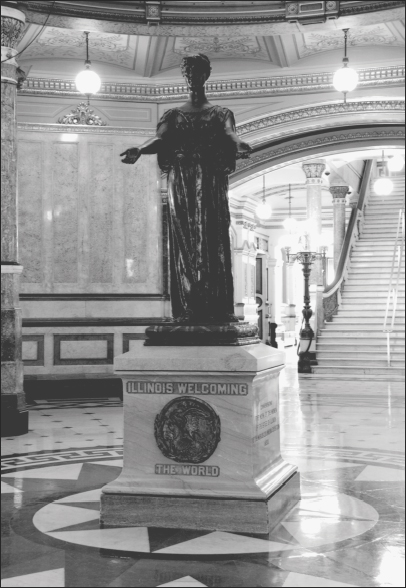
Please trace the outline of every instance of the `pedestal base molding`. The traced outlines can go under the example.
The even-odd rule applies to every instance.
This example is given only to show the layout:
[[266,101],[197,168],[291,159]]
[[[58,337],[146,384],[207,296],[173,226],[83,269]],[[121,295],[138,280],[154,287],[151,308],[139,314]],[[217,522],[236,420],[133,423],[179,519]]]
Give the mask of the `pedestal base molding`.
[[272,530],[288,513],[297,503],[300,498],[300,480],[299,473],[294,473],[276,492],[266,499],[260,500],[196,497],[174,497],[146,495],[142,496],[121,494],[102,494],[101,503],[101,526],[105,528],[121,526],[125,527],[132,526],[141,527],[176,528],[213,531],[241,532],[257,534],[269,534]]

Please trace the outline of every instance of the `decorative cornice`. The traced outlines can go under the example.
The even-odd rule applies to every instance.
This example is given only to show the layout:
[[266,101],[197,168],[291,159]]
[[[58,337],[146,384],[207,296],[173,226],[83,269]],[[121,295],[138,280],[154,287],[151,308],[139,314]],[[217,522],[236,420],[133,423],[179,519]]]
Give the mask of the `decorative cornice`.
[[397,0],[392,0],[376,1],[371,2],[355,4],[346,5],[342,0],[341,5],[340,16],[347,16],[351,15],[384,10],[388,10],[400,7],[404,7],[404,2]]
[[[253,78],[241,80],[224,80],[207,82],[206,87],[208,97],[213,99],[231,97],[240,98],[322,92],[333,91],[333,73],[329,72],[323,73],[268,77],[270,78]],[[168,102],[177,101],[188,97],[187,86],[183,84],[149,85],[145,84],[113,83],[105,82],[98,93],[92,97],[92,101],[99,100],[109,100],[151,102]],[[75,82],[71,80],[36,78],[28,77],[19,91],[20,95],[71,97],[83,98],[83,95],[77,92]],[[359,70],[359,89],[380,86],[399,86],[405,83],[405,66],[394,66],[392,67],[373,68]]]
[[81,133],[94,133],[110,135],[114,135],[119,134],[123,135],[146,136],[150,137],[155,135],[155,129],[119,127],[93,126],[71,124],[57,124],[37,123],[19,122],[17,128],[21,131],[36,131],[62,133],[70,133],[74,134]]
[[351,101],[346,103],[342,102],[324,104],[315,106],[291,110],[263,117],[237,125],[239,133],[243,135],[266,128],[282,124],[290,123],[298,120],[302,121],[307,118],[338,116],[345,114],[363,112],[373,112],[386,111],[384,112],[399,111],[404,112],[405,108],[405,102],[402,98],[397,100]]
[[324,147],[330,145],[338,145],[349,141],[353,142],[380,139],[393,139],[404,140],[405,136],[405,129],[401,130],[397,129],[373,130],[367,129],[363,131],[353,130],[337,132],[332,132],[325,136],[319,136],[299,141],[290,142],[289,144],[264,151],[252,156],[248,159],[242,159],[237,161],[237,168],[231,178],[242,170],[256,167],[260,163],[266,162],[291,153],[302,153],[316,147]]

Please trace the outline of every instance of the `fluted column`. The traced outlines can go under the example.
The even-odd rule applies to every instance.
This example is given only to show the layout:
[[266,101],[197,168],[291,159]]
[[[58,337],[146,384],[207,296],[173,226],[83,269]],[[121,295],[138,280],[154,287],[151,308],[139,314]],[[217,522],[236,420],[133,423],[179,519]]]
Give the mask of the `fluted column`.
[[346,213],[345,209],[346,205],[346,197],[349,187],[343,183],[333,183],[329,188],[333,198],[333,214],[334,236],[334,268],[336,271],[345,237],[346,223]]
[[17,77],[17,64],[14,58],[17,52],[16,47],[22,35],[25,25],[25,14],[13,6],[18,4],[10,2],[1,6],[2,45],[1,50],[1,118],[2,122],[1,145],[1,283],[1,391],[2,435],[18,435],[28,432],[28,414],[26,410],[23,388],[23,368],[21,351],[22,337],[21,311],[19,307],[19,279],[22,267],[18,262],[17,219],[17,181],[16,152],[16,116],[15,112]]
[[[310,234],[310,241],[309,246],[311,251],[318,252],[321,233],[322,231],[322,187],[323,183],[322,176],[326,166],[323,160],[313,160],[302,165],[306,178],[307,202],[307,218],[311,223],[312,228]],[[310,277],[310,285],[317,285],[322,283],[322,269],[318,260],[312,266]]]

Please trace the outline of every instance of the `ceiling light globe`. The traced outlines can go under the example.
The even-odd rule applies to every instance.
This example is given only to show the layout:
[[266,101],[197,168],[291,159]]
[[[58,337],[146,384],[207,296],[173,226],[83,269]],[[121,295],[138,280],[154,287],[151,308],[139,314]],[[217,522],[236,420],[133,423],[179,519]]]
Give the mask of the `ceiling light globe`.
[[348,67],[343,67],[334,74],[333,83],[334,87],[337,91],[345,93],[353,91],[356,87],[358,83],[359,79],[358,73],[352,68]]
[[392,193],[394,186],[393,187],[393,182],[388,178],[384,177],[380,177],[375,181],[374,188],[375,193],[379,196],[388,196]]
[[88,69],[86,69],[78,74],[75,80],[76,87],[79,92],[85,94],[93,94],[99,91],[101,86],[101,80],[97,73]]
[[256,215],[262,220],[266,220],[270,218],[272,214],[272,210],[271,206],[264,201],[257,206],[256,211]]
[[288,218],[284,220],[283,225],[286,231],[290,232],[288,233],[292,233],[296,232],[298,223],[297,223],[296,219],[292,218]]
[[402,170],[405,164],[405,162],[404,158],[400,155],[395,155],[394,157],[390,158],[389,158],[387,163],[389,171],[394,172],[398,172]]

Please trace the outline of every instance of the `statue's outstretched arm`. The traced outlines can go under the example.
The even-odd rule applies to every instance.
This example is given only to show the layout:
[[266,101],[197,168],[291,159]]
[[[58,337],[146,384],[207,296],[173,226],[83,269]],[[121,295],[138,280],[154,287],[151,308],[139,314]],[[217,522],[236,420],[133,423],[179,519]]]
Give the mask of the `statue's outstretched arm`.
[[247,157],[252,151],[251,146],[247,143],[241,140],[236,133],[236,131],[233,119],[231,117],[227,117],[225,124],[225,131],[228,138],[230,142],[234,144],[238,153],[245,154]]
[[163,127],[166,125],[161,125],[159,132],[153,139],[151,139],[139,147],[130,148],[120,154],[120,158],[124,156],[123,163],[132,164],[136,163],[136,162],[142,154],[156,154],[159,150],[163,141],[163,137],[166,129],[161,127]]

